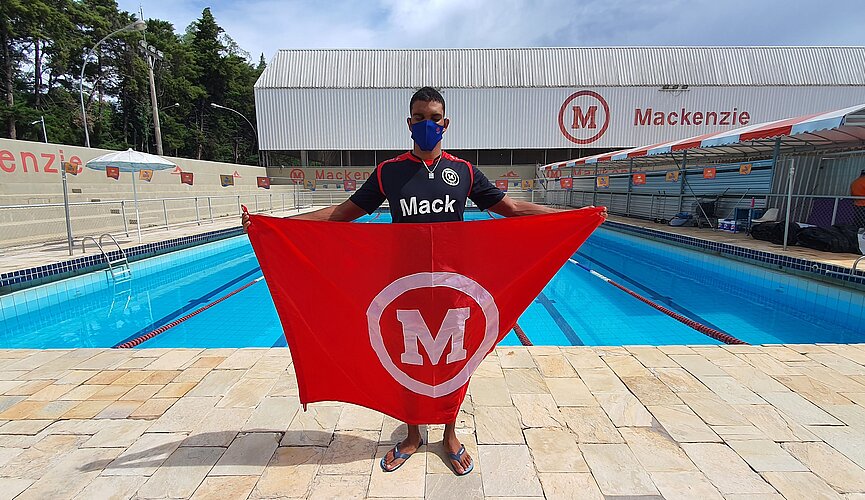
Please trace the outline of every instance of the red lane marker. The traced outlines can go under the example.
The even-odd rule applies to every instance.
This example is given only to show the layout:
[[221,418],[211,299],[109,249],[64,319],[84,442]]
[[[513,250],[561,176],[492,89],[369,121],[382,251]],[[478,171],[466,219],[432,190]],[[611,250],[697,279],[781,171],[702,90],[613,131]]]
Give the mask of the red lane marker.
[[523,346],[531,346],[533,345],[529,338],[518,324],[514,324],[513,330]]
[[747,343],[726,333],[716,330],[679,314],[660,305],[642,296],[611,280],[607,282],[643,302],[684,324],[703,334],[727,344],[747,344]]
[[593,270],[573,259],[569,259],[570,262],[585,270],[591,274],[627,293],[637,299],[701,333],[727,344],[738,344],[747,345],[747,343],[726,333],[720,331],[709,327],[691,319],[681,315],[654,302],[619,284],[607,277]]
[[263,278],[259,277],[224,296],[196,310],[191,313],[161,327],[129,341],[112,347],[122,349],[134,347],[178,325],[208,309],[249,287]]

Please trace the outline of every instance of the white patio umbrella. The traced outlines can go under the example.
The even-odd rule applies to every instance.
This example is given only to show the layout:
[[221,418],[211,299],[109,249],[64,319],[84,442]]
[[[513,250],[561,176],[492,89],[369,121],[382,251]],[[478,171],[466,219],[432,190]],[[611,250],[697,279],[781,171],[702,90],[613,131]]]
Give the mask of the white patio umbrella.
[[[86,163],[86,167],[96,170],[100,170],[105,171],[107,167],[117,167],[120,172],[129,172],[134,174],[142,170],[162,170],[176,167],[176,165],[168,160],[159,156],[127,149],[126,151],[113,152],[92,159]],[[136,217],[136,225],[139,244],[142,241],[140,227],[141,223],[137,196],[136,175],[133,175],[133,189]]]

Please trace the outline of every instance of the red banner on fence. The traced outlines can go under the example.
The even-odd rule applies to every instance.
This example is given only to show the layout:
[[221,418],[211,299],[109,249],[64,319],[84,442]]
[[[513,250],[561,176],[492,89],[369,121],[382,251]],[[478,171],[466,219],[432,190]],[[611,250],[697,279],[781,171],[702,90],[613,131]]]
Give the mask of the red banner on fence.
[[270,181],[269,177],[257,177],[257,184],[259,188],[270,189]]
[[64,170],[67,174],[76,175],[78,175],[80,166],[71,162],[63,162],[63,166]]
[[508,190],[508,180],[504,179],[500,179],[495,181],[495,186],[502,191],[507,192]]
[[194,173],[192,172],[180,172],[180,177],[182,185],[183,184],[193,185],[194,179]]
[[119,179],[119,175],[120,171],[118,167],[115,167],[109,166],[107,167],[106,168],[106,175],[108,178]]
[[715,179],[716,177],[716,168],[712,167],[710,168],[704,168],[703,173],[704,180],[705,179]]
[[[411,424],[447,423],[455,420],[472,374],[489,352],[511,330],[520,315],[565,262],[602,222],[602,208],[588,208],[538,216],[443,224],[365,224],[321,222],[250,215],[249,236],[278,313],[292,354],[301,403],[340,400],[374,409]],[[507,252],[491,251],[503,241],[509,241]],[[531,238],[513,238],[520,234],[531,234]]]
[[573,179],[571,178],[560,178],[560,187],[564,189],[572,189],[573,187]]

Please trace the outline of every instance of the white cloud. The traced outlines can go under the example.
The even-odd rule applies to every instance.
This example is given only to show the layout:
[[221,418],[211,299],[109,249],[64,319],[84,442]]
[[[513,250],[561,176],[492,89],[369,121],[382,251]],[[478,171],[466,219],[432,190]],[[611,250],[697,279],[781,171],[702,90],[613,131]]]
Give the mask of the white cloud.
[[[145,16],[170,20],[180,33],[209,5],[217,21],[236,42],[256,59],[262,51],[268,59],[280,48],[401,48],[644,45],[863,45],[865,40],[861,27],[865,22],[865,12],[859,0],[838,0],[831,2],[797,2],[777,0],[669,0],[665,1],[625,0],[457,0],[298,1],[256,0],[244,2],[220,1],[208,4],[197,0],[153,0],[144,4]],[[138,4],[132,0],[119,0],[121,8],[137,12]]]

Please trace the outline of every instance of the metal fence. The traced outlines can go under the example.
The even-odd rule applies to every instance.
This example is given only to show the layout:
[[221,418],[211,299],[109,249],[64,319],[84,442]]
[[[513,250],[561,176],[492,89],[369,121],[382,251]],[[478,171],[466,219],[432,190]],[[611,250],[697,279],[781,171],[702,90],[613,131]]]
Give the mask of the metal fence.
[[[84,237],[107,233],[131,235],[140,227],[141,231],[164,230],[187,225],[199,225],[212,222],[224,217],[238,217],[241,212],[241,205],[245,205],[250,212],[261,213],[296,210],[311,206],[313,202],[309,192],[296,190],[277,193],[154,198],[138,200],[138,221],[134,201],[126,199],[69,203],[69,219],[73,240],[77,241]],[[25,245],[65,242],[67,237],[64,203],[44,203],[0,206],[0,248]]]

